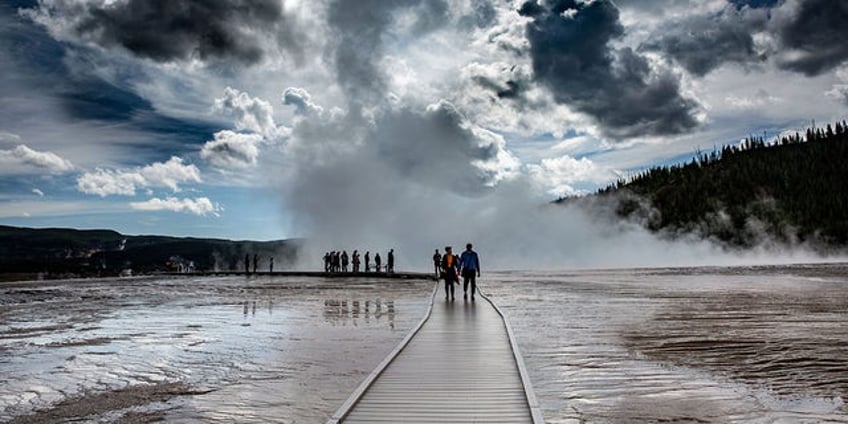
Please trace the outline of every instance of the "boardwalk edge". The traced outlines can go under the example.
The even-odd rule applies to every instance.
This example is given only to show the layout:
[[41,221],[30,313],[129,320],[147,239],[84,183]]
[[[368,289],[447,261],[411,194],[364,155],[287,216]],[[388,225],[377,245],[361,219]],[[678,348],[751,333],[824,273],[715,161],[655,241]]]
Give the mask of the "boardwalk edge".
[[501,317],[507,332],[514,358],[517,365],[527,401],[531,412],[531,416],[533,424],[544,424],[544,420],[540,406],[533,390],[531,382],[523,358],[521,354],[512,328],[506,316],[493,300],[478,288],[479,292],[482,297],[493,306],[495,310]]
[[412,339],[420,330],[429,318],[431,314],[439,284],[437,282],[434,287],[428,307],[424,316],[417,326],[409,332],[406,336],[360,384],[357,388],[338,409],[326,422],[326,424],[337,424],[343,421],[353,408],[359,401],[370,387],[385,370],[395,359],[399,354],[409,343]]

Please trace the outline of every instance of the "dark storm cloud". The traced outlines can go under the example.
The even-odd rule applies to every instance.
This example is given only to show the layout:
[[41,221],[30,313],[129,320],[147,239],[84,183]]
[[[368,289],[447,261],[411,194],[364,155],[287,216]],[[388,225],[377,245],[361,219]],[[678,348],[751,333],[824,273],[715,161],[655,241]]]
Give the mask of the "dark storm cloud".
[[[0,116],[0,128],[26,133],[41,127],[52,127],[55,112],[59,112],[62,118],[76,125],[80,123],[143,134],[146,142],[131,146],[136,150],[156,158],[169,158],[173,151],[168,150],[185,151],[197,149],[190,144],[204,142],[216,128],[215,124],[171,118],[158,113],[150,102],[130,90],[115,85],[97,76],[69,68],[69,55],[80,69],[95,69],[95,52],[88,52],[85,47],[69,45],[55,40],[40,26],[18,13],[10,5],[0,5],[0,68],[0,92],[4,98],[3,112]],[[180,140],[179,145],[165,146],[148,140]]]
[[671,22],[660,27],[650,39],[640,46],[640,50],[659,51],[673,58],[692,74],[699,76],[703,76],[727,62],[748,63],[764,60],[756,51],[753,32],[764,29],[767,19],[767,13],[743,8],[728,7],[716,15],[690,17],[681,21]]
[[848,2],[841,0],[807,0],[800,2],[797,12],[792,18],[785,22],[780,22],[776,31],[783,48],[791,50],[791,54],[779,60],[779,65],[783,68],[802,73],[808,76],[814,76],[833,69],[848,59]]
[[73,10],[81,16],[75,23],[74,30],[77,35],[105,46],[120,46],[139,56],[163,62],[193,58],[234,60],[246,64],[255,63],[263,57],[263,46],[266,38],[277,38],[282,44],[295,42],[291,30],[285,25],[281,2],[274,0],[131,0],[109,4],[81,6]]
[[395,0],[391,1],[377,0],[360,0],[353,5],[350,1],[335,0],[329,5],[328,16],[329,24],[337,39],[337,43],[334,56],[337,79],[346,92],[349,102],[360,104],[372,102],[381,98],[385,92],[385,77],[377,64],[383,53],[383,38],[394,21],[396,14],[402,10],[412,11],[415,20],[412,26],[412,36],[419,35],[445,24],[448,11],[447,3],[440,0]]
[[618,9],[608,0],[598,0],[591,2],[565,0],[543,4],[528,0],[520,9],[519,13],[532,19],[527,29],[535,78],[551,90],[556,100],[595,118],[607,135],[617,138],[651,135],[662,135],[683,133],[698,125],[694,115],[698,103],[681,95],[678,77],[668,72],[652,71],[647,59],[630,49],[615,50],[610,43],[624,35],[624,28],[620,22]]
[[[726,63],[736,63],[745,64],[763,62],[772,57],[778,67],[810,76],[815,76],[831,70],[848,60],[848,25],[848,3],[843,1],[823,0],[799,0],[780,2],[773,0],[730,1],[727,8],[717,14],[694,16],[660,26],[652,37],[643,44],[639,49],[660,52],[672,58],[694,75],[702,76]],[[753,35],[758,33],[766,34],[774,40],[774,49],[757,52]]]
[[728,1],[736,7],[736,8],[741,9],[746,6],[752,8],[768,8],[776,6],[779,2],[779,0],[730,0]]

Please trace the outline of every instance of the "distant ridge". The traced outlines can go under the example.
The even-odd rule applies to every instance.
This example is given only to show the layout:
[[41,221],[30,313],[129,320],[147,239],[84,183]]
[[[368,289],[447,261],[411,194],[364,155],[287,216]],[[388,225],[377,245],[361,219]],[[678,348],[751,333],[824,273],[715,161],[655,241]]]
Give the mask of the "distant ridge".
[[31,228],[0,226],[0,274],[15,274],[44,273],[47,277],[88,276],[110,276],[128,272],[139,273],[162,272],[185,270],[192,264],[195,271],[232,270],[243,270],[244,255],[259,255],[259,269],[268,271],[269,267],[269,258],[274,257],[275,270],[283,270],[296,260],[301,241],[296,239],[263,242],[253,241],[234,241],[222,239],[158,236],[129,236],[110,230],[83,230],[60,228]]
[[594,196],[558,199],[556,203],[573,203],[612,202],[618,216],[638,221],[651,230],[672,237],[695,234],[732,247],[750,247],[766,243],[791,244],[804,243],[821,250],[846,247],[848,240],[848,127],[844,121],[824,128],[810,128],[803,134],[796,133],[767,143],[763,138],[751,137],[736,146],[726,146],[709,154],[699,154],[688,163],[670,166],[655,167],[641,173],[628,181],[623,180],[598,191]]

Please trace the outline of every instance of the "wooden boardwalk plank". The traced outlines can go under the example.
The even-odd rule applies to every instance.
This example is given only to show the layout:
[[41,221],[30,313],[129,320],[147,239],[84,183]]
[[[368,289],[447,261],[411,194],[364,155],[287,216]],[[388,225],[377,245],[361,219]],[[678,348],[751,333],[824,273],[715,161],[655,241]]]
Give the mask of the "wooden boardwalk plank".
[[363,423],[397,422],[422,423],[541,423],[542,419],[528,380],[510,328],[500,310],[487,298],[478,295],[476,302],[460,300],[453,301],[435,300],[438,289],[434,290],[432,303],[427,316],[421,323],[361,386],[327,423]]

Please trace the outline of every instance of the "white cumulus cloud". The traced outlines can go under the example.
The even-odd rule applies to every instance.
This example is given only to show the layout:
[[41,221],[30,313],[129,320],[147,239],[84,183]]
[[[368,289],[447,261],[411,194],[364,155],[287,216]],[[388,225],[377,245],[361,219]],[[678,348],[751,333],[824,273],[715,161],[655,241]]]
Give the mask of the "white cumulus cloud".
[[207,141],[202,148],[200,153],[200,157],[215,166],[221,168],[248,168],[256,165],[259,155],[259,145],[263,142],[263,138],[260,134],[244,133],[239,133],[227,130],[223,130],[214,134],[214,140]]
[[0,164],[5,168],[27,169],[31,170],[36,169],[56,173],[68,172],[74,169],[73,163],[49,151],[39,151],[32,149],[25,145],[21,144],[11,149],[0,149]]
[[585,192],[575,188],[576,183],[586,183],[601,184],[613,179],[617,176],[610,170],[596,164],[587,158],[577,159],[569,155],[564,155],[559,157],[542,159],[539,164],[530,164],[526,166],[528,174],[532,177],[535,182],[543,187],[551,194],[561,196],[585,194]]
[[283,95],[283,104],[287,105],[291,105],[295,107],[297,112],[304,115],[319,115],[323,113],[324,109],[319,105],[311,101],[311,96],[308,91],[302,88],[294,87],[285,88]]
[[83,193],[98,195],[102,197],[110,195],[135,195],[137,189],[161,187],[169,188],[174,192],[180,192],[180,184],[188,182],[202,182],[199,169],[194,165],[186,165],[181,158],[173,156],[166,162],[156,162],[149,165],[128,170],[119,170],[98,168],[94,171],[82,174],[77,180],[77,189]]
[[251,97],[248,93],[227,87],[223,97],[214,99],[214,110],[234,119],[235,128],[240,131],[248,131],[258,133],[269,139],[274,139],[278,137],[282,128],[278,128],[273,117],[273,108],[269,102],[258,98]]
[[141,202],[131,202],[130,205],[134,210],[149,211],[170,211],[194,214],[200,216],[205,216],[210,214],[216,216],[223,210],[219,204],[213,203],[208,197],[190,198],[184,198],[168,197],[164,199],[154,198]]

